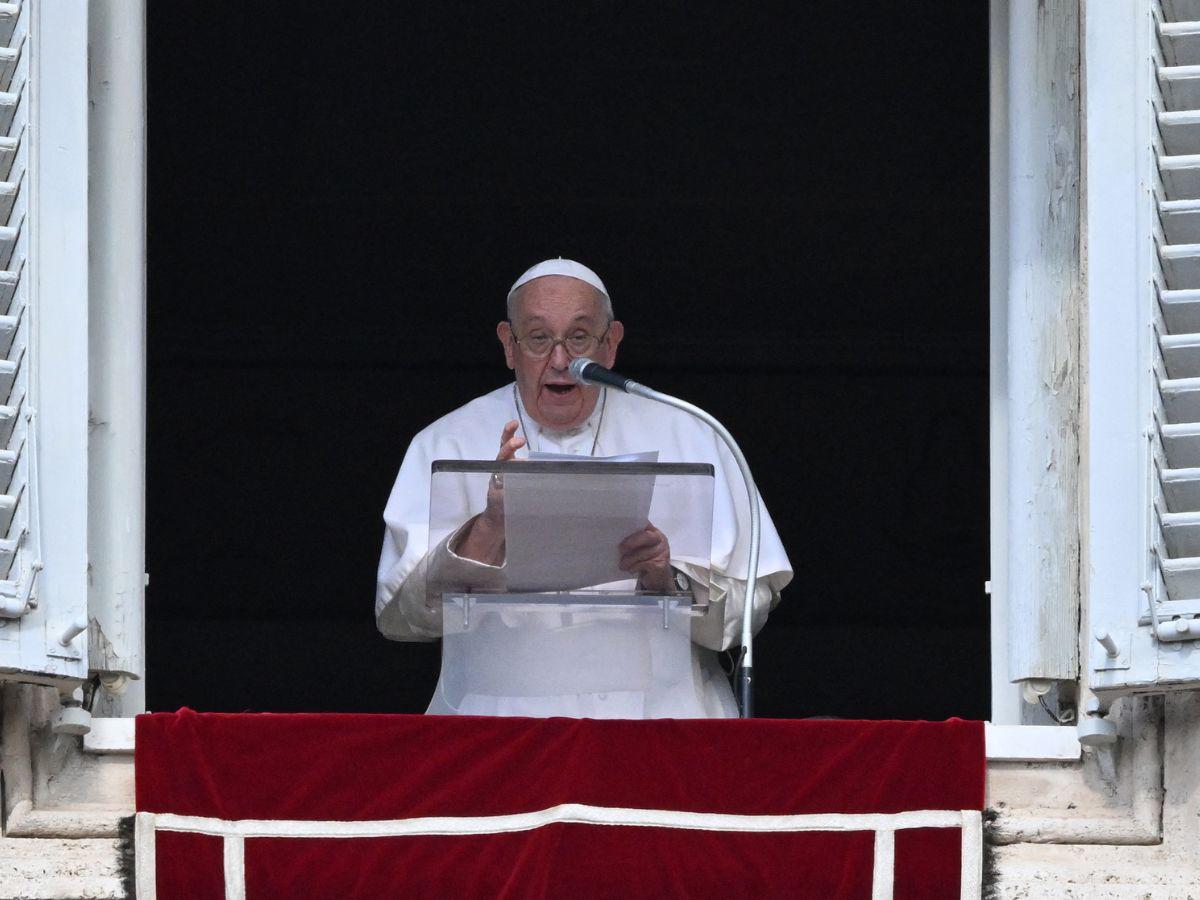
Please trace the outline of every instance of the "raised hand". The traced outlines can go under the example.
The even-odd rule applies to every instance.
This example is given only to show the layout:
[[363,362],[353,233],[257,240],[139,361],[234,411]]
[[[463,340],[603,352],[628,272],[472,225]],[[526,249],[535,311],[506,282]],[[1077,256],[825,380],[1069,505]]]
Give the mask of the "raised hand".
[[[491,525],[503,528],[503,478],[498,474],[494,474],[489,480],[486,507],[482,515]],[[518,425],[517,420],[511,420],[504,427],[502,431],[499,451],[495,459],[500,462],[514,459],[516,452],[526,444],[525,438],[515,436]]]
[[[461,556],[491,565],[499,565],[503,563],[505,547],[504,528],[503,479],[499,474],[493,474],[489,480],[485,510],[474,519],[459,544],[456,552]],[[519,424],[515,419],[507,423],[502,430],[499,451],[496,457],[497,462],[514,459],[516,452],[526,444],[525,438],[515,436]]]

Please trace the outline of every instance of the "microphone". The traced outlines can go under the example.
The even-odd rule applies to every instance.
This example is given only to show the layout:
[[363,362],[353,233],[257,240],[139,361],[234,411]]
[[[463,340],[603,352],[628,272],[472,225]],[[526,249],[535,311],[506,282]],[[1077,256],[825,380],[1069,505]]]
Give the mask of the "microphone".
[[569,366],[569,374],[578,384],[601,384],[682,410],[709,425],[725,444],[735,459],[745,484],[750,512],[750,532],[746,582],[747,586],[742,618],[741,659],[738,668],[738,681],[741,717],[748,718],[753,717],[753,693],[754,685],[752,612],[758,573],[761,535],[761,516],[757,489],[747,461],[733,437],[725,427],[711,415],[693,404],[655,390],[617,373],[584,356],[572,360]]
[[628,393],[638,393],[631,388],[642,387],[638,383],[603,366],[586,357],[579,357],[572,360],[569,366],[569,374],[577,383],[587,385],[603,385],[615,388]]

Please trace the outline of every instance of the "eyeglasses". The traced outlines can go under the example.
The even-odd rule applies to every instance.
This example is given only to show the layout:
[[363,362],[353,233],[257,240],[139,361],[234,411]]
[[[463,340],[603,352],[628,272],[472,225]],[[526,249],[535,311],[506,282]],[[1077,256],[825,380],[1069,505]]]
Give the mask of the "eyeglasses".
[[552,354],[557,345],[562,344],[568,355],[574,358],[588,355],[604,341],[611,327],[611,322],[603,333],[597,336],[582,330],[574,332],[564,338],[556,338],[544,331],[534,331],[519,339],[513,334],[513,339],[527,357],[538,359],[545,358]]

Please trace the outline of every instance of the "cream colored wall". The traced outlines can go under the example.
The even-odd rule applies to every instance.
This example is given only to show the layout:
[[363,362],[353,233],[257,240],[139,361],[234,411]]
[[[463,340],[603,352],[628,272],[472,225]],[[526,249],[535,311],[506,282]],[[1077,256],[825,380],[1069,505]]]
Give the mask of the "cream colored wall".
[[133,759],[131,748],[119,753],[87,753],[81,738],[54,734],[49,723],[58,708],[58,694],[53,688],[8,683],[1,686],[0,768],[4,781],[3,833],[0,837],[0,898],[109,898],[126,896],[119,870],[118,822],[132,813],[134,804]]
[[1114,778],[1105,776],[1101,758],[1088,754],[1082,763],[1050,766],[1037,764],[990,764],[988,771],[988,805],[998,813],[992,829],[993,896],[1010,898],[1200,898],[1200,693],[1188,692],[1153,698],[1124,698],[1114,708],[1120,734]]

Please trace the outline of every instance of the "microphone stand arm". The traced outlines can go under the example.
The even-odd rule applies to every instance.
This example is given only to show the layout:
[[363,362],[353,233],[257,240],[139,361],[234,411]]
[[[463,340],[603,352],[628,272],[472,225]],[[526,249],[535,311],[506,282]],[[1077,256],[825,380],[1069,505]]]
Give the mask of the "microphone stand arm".
[[728,430],[714,417],[699,407],[675,397],[654,390],[631,380],[626,380],[624,388],[627,392],[680,409],[703,421],[712,428],[728,447],[739,467],[748,496],[750,512],[750,543],[746,579],[746,587],[742,621],[741,658],[738,670],[738,683],[741,718],[753,718],[753,651],[752,618],[760,552],[761,518],[758,492],[748,464],[740,448]]

